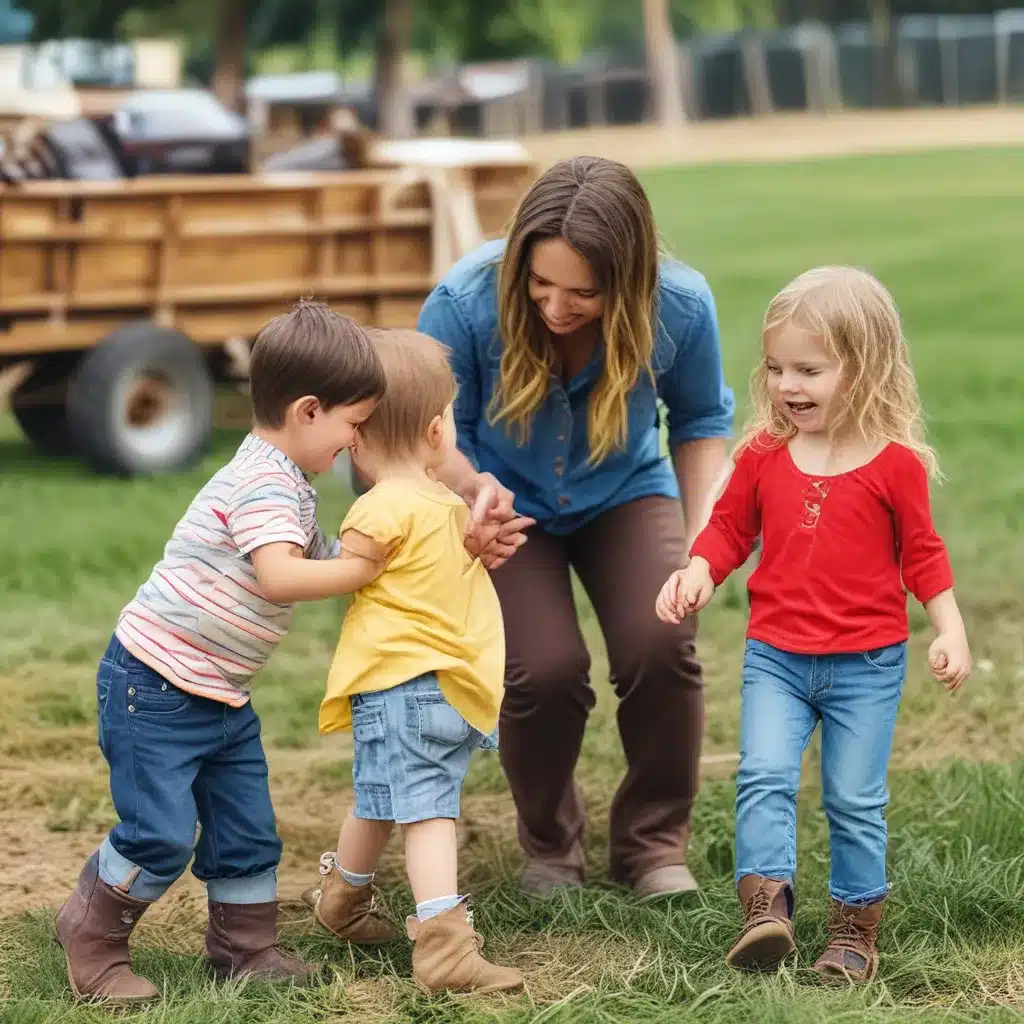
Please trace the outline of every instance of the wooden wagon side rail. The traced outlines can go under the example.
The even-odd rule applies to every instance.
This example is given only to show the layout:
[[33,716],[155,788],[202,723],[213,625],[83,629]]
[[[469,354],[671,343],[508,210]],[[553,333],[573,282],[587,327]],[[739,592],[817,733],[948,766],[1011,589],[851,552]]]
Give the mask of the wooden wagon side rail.
[[434,236],[449,216],[436,205],[444,200],[435,172],[404,169],[322,174],[289,174],[251,178],[226,177],[143,179],[127,183],[44,182],[0,190],[0,322],[7,320],[6,331],[0,330],[0,351],[23,354],[87,346],[127,319],[147,319],[182,331],[200,343],[219,343],[230,337],[249,337],[268,316],[301,295],[317,295],[366,323],[397,326],[413,324],[420,303],[455,255]]

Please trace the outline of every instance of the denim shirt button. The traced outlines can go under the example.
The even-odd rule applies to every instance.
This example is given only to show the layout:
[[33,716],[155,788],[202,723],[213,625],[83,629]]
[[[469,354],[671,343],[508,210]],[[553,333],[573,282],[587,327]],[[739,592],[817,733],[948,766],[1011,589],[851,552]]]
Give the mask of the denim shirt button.
[[129,713],[134,713],[136,709],[134,705],[130,704],[127,709]]
[[127,691],[127,692],[129,696],[134,696],[136,692],[136,691],[134,687],[129,687]]

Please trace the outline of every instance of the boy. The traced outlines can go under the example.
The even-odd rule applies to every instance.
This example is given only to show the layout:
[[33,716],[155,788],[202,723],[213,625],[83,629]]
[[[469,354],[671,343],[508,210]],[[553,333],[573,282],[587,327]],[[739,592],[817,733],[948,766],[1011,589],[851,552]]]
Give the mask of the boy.
[[66,954],[69,979],[76,998],[138,1003],[159,996],[158,988],[131,970],[128,939],[139,918],[185,870],[195,852],[193,873],[206,883],[209,903],[206,949],[219,976],[308,982],[313,969],[276,946],[276,870],[281,853],[258,718],[249,701],[249,684],[288,630],[293,604],[347,593],[364,582],[316,523],[317,497],[306,476],[327,471],[385,392],[384,370],[364,329],[319,303],[305,302],[263,327],[252,349],[250,382],[255,425],[231,461],[205,485],[175,529],[162,558],[121,616],[98,671],[99,745],[110,767],[111,793],[119,821],[82,870],[77,887],[56,916],[57,937]]

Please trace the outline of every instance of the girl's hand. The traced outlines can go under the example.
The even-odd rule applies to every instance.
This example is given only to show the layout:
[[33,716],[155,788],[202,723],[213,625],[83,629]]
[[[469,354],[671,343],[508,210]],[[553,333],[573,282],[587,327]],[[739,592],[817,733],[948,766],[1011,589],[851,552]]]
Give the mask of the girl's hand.
[[962,630],[939,633],[928,649],[928,665],[936,679],[944,684],[949,692],[956,692],[971,673],[971,656],[966,636]]
[[691,560],[686,568],[673,573],[663,587],[656,602],[656,613],[662,621],[671,624],[680,624],[687,614],[695,614],[705,607],[713,595],[715,587],[710,574],[710,568],[706,560],[698,557]]

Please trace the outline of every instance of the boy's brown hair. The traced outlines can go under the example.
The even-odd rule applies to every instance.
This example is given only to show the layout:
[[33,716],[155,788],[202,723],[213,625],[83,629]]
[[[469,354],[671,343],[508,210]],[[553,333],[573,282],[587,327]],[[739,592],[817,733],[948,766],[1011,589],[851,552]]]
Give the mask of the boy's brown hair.
[[447,348],[432,337],[407,329],[376,330],[368,331],[383,366],[387,383],[385,394],[370,416],[359,428],[365,439],[389,454],[409,454],[423,440],[434,417],[441,416],[456,397],[457,383],[451,368]]
[[296,400],[308,395],[316,397],[325,409],[382,397],[386,387],[384,370],[366,330],[350,318],[335,312],[322,302],[302,300],[289,312],[272,319],[261,329],[254,342],[250,362],[249,385],[254,418],[257,425],[272,428],[283,427],[287,408]]

